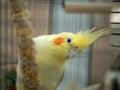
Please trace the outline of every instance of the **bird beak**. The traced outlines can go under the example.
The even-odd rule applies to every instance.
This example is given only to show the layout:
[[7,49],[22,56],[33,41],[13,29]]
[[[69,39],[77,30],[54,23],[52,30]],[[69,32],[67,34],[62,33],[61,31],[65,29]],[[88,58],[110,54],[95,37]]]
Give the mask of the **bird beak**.
[[70,48],[66,56],[67,59],[69,59],[73,57],[79,53],[80,52],[79,48],[75,47],[77,48]]

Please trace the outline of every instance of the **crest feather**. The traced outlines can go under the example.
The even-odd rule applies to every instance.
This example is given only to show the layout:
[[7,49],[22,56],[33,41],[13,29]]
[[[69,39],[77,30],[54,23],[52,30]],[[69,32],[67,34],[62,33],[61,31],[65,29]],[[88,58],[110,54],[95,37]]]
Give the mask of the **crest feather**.
[[81,45],[79,46],[82,46],[82,49],[86,47],[92,43],[99,38],[110,33],[110,30],[106,29],[106,28],[96,31],[95,32],[95,28],[92,28],[92,29],[84,31],[81,31],[77,33],[79,40],[80,38],[80,43]]

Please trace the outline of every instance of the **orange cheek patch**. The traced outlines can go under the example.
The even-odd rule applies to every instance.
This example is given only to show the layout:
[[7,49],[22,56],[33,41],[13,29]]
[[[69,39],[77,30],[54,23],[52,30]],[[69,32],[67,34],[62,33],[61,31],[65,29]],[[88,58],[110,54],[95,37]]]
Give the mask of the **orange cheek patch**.
[[58,37],[54,39],[54,43],[57,45],[60,45],[63,41],[64,43],[64,38],[62,37]]

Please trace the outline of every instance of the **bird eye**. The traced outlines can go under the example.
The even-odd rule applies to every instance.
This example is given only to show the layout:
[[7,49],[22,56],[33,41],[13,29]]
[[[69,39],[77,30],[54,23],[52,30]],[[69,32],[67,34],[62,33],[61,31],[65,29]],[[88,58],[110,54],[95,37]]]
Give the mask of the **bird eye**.
[[66,40],[68,41],[66,42],[71,43],[72,40],[70,38]]

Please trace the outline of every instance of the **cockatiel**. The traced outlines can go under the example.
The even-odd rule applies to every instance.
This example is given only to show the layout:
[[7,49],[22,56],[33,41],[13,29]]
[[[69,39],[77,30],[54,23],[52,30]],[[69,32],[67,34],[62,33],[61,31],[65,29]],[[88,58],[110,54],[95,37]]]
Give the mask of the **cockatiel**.
[[40,80],[41,88],[40,90],[55,90],[57,86],[58,86],[64,75],[65,66],[65,62],[69,59],[73,57],[77,54],[79,53],[85,48],[95,41],[95,40],[104,35],[109,32],[104,30],[93,32],[93,30],[89,30],[87,31],[81,31],[76,34],[67,32],[59,33],[61,34],[49,35],[45,35],[37,37],[33,39],[35,44],[36,54],[36,61],[39,67]]
[[[60,34],[46,35],[40,36],[33,38],[34,43],[35,43],[36,57],[35,61],[38,65],[39,69],[40,87],[40,89],[38,90],[56,90],[56,88],[60,85],[58,84],[62,81],[64,74],[65,66],[65,62],[69,59],[73,57],[77,54],[83,51],[83,49],[90,45],[92,43],[97,39],[102,36],[108,34],[109,31],[107,30],[103,30],[95,31],[92,29],[93,30],[81,31],[75,34],[74,33],[66,32],[58,33]],[[17,71],[20,76],[20,70],[18,69]],[[20,80],[18,79],[17,81],[19,85]]]

